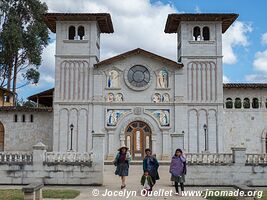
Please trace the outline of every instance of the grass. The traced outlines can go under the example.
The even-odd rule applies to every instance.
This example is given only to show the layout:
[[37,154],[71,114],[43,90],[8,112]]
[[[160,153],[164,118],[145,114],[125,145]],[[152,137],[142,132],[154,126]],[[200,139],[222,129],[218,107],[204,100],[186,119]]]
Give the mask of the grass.
[[264,191],[263,194],[262,198],[259,199],[258,197],[257,200],[267,200],[267,191]]
[[[80,195],[80,192],[76,190],[59,190],[45,189],[47,190],[43,190],[43,198],[48,198],[65,199],[73,199]],[[23,193],[21,190],[17,189],[0,189],[0,200],[24,200]]]

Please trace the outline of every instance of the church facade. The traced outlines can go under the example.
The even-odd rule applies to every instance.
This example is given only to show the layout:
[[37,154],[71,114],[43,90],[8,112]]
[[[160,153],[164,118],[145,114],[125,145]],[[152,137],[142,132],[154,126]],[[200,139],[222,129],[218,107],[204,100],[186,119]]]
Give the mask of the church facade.
[[267,147],[266,137],[267,129],[267,84],[223,84],[222,75],[222,35],[239,16],[235,14],[169,14],[164,32],[177,34],[177,62],[139,48],[129,51],[108,59],[100,61],[100,33],[113,33],[113,25],[109,14],[49,13],[44,16],[44,20],[52,32],[56,33],[55,78],[55,89],[51,90],[53,109],[43,108],[0,108],[0,120],[3,127],[4,146],[3,151],[29,151],[34,143],[41,141],[47,145],[51,151],[60,152],[72,151],[83,152],[90,152],[93,146],[92,139],[92,133],[105,133],[105,159],[113,159],[118,147],[128,145],[134,160],[141,160],[144,156],[144,150],[149,147],[159,159],[165,160],[170,158],[176,148],[182,148],[185,152],[196,153],[219,153],[230,152],[232,147],[246,147],[249,153],[266,153]]

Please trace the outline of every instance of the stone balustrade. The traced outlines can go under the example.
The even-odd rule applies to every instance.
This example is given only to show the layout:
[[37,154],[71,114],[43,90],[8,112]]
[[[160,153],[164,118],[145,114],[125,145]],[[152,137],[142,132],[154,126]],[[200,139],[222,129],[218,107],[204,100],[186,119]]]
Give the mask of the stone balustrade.
[[32,154],[22,153],[15,153],[1,152],[0,155],[0,164],[4,164],[8,163],[10,164],[14,163],[12,164],[22,163],[27,164],[31,164],[33,160],[33,158]]
[[45,157],[45,158],[44,162],[48,164],[55,163],[59,163],[63,164],[72,163],[91,163],[92,161],[92,152],[76,153],[78,152],[46,152]]
[[266,164],[267,166],[267,154],[246,154],[246,164],[258,165],[259,164]]
[[233,154],[221,153],[222,154],[210,153],[189,153],[187,154],[186,155],[187,163],[190,165],[197,165],[201,164],[216,165],[232,164],[233,162]]

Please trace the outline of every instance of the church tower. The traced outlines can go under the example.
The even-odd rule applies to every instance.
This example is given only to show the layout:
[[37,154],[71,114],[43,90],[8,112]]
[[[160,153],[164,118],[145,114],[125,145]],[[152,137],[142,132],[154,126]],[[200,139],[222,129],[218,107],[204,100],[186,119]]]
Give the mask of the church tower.
[[187,127],[184,127],[185,131],[185,150],[189,152],[194,152],[198,153],[205,152],[223,152],[223,111],[223,97],[222,46],[222,35],[230,26],[234,22],[238,16],[237,14],[203,14],[169,14],[165,28],[165,33],[177,33],[177,56],[178,62],[182,62],[184,66],[181,78],[181,83],[183,88],[180,95],[183,96],[183,101],[187,106],[187,114],[183,120],[187,122]]
[[81,152],[86,152],[90,150],[92,145],[91,134],[93,130],[93,109],[92,105],[93,97],[93,70],[95,64],[99,62],[100,56],[100,33],[113,33],[113,27],[110,15],[106,13],[48,13],[43,17],[46,23],[52,32],[56,33],[55,77],[54,110],[53,151],[66,151],[71,150]]

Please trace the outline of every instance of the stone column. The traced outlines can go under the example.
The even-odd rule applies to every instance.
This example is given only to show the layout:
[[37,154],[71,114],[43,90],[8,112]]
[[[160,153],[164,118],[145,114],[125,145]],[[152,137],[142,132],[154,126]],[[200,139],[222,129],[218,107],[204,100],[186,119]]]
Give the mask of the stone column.
[[162,149],[162,160],[168,160],[169,158],[169,150],[168,152],[169,148],[169,132],[167,131],[163,131],[162,134],[163,134]]
[[45,160],[46,149],[47,149],[46,145],[45,145],[41,142],[37,143],[37,144],[33,146],[33,169],[40,170],[44,169],[43,168],[43,163]]
[[233,155],[233,160],[235,165],[245,165],[246,161],[246,148],[242,147],[233,147],[231,148]]
[[156,138],[156,135],[152,135],[151,137],[152,143],[152,153],[157,155],[158,150],[157,152]]
[[114,158],[114,131],[108,131],[108,153],[107,160],[113,160]]
[[124,146],[125,144],[125,135],[124,134],[120,134],[120,146]]
[[95,180],[95,184],[103,185],[103,180],[104,178],[103,173],[104,175],[104,140],[105,134],[103,133],[94,133],[92,134],[93,142],[93,149],[92,162],[94,169],[95,167],[95,172],[97,173],[97,177]]

